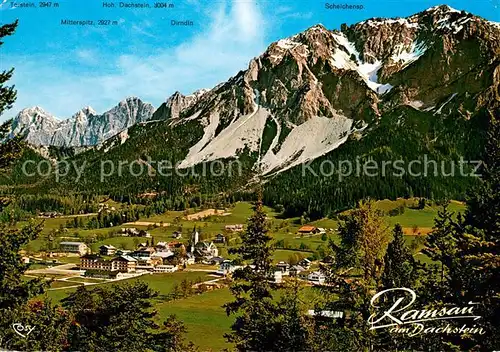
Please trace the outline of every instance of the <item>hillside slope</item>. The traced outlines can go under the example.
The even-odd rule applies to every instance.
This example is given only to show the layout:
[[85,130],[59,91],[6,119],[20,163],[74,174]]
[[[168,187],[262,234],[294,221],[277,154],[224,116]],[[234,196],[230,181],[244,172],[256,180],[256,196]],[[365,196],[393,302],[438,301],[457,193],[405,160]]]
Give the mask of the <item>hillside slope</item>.
[[[146,190],[167,190],[169,194],[245,194],[255,180],[262,179],[266,182],[265,196],[269,203],[282,205],[296,215],[302,212],[323,214],[345,207],[366,195],[380,198],[413,195],[463,198],[463,191],[475,178],[432,175],[427,177],[399,176],[353,177],[339,181],[339,169],[329,174],[311,173],[304,175],[303,164],[317,171],[325,161],[335,165],[341,160],[401,160],[406,163],[426,157],[437,162],[455,163],[451,168],[457,168],[459,159],[476,160],[480,158],[489,119],[500,115],[500,25],[443,5],[404,18],[390,19],[373,18],[350,26],[342,25],[341,30],[329,30],[319,24],[299,34],[272,43],[262,55],[251,60],[247,69],[209,90],[201,90],[189,96],[176,93],[160,106],[150,118],[124,130],[96,146],[70,158],[72,162],[87,163],[86,171],[77,184],[71,176],[56,184],[49,179],[43,184],[46,189],[60,188],[92,192],[137,193]],[[107,160],[115,164],[120,161],[135,162],[146,167],[149,172],[138,177],[129,169],[102,178],[99,169]],[[236,160],[240,162],[237,174],[207,172],[215,161],[227,165]],[[179,172],[166,176],[160,170],[159,161],[166,161]]]

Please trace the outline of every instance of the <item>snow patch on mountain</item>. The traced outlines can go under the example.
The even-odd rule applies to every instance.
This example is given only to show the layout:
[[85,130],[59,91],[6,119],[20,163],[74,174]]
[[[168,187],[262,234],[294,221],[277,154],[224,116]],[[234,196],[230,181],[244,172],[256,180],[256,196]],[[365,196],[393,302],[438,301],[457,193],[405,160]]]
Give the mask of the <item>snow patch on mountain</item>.
[[277,42],[277,46],[283,49],[288,50],[300,45],[301,45],[301,43],[293,41],[293,40],[289,38],[284,38],[286,39],[282,39]]
[[406,67],[420,58],[426,52],[427,48],[425,44],[421,42],[419,43],[413,42],[409,48],[405,48],[404,46],[400,44],[395,46],[391,59],[393,62],[402,63],[403,67]]
[[451,31],[456,35],[463,30],[465,24],[473,20],[473,17],[470,17],[470,15],[460,16],[457,19],[457,15],[449,12],[446,12],[445,16],[439,19],[436,23],[437,27],[436,28],[441,30],[445,29]]
[[440,10],[440,11],[447,12],[461,13],[462,12],[458,10],[451,7],[447,5],[439,5],[426,9],[425,12],[432,12]]
[[389,25],[396,24],[403,25],[409,28],[419,28],[419,24],[417,23],[411,22],[407,20],[409,19],[403,18],[399,18],[395,19],[370,19],[366,21],[359,22],[360,25],[367,24],[368,26],[375,27],[382,25]]
[[341,69],[352,70],[356,70],[357,68],[357,64],[351,61],[350,58],[350,54],[345,52],[344,50],[337,49],[332,56],[331,61],[332,65],[336,68]]
[[442,110],[457,94],[458,93],[453,93],[438,109],[434,114],[434,115],[439,114],[443,113],[442,112]]
[[[358,64],[358,62],[362,62],[360,56],[353,43],[349,42],[344,33],[334,33],[333,35],[336,41],[341,47],[336,49],[332,57],[331,62],[333,66],[339,69],[352,70],[358,72],[358,73],[368,86],[372,90],[379,94],[383,94],[391,90],[393,86],[389,84],[383,84],[378,82],[378,71],[382,66],[382,62],[378,60],[373,63],[363,62],[365,63]],[[356,62],[351,59],[352,55],[356,58]]]
[[354,55],[358,60],[360,55],[359,53],[355,47],[354,43],[351,43],[347,38],[344,33],[332,33],[332,35],[338,44],[339,44],[344,47],[347,51],[349,55]]
[[471,20],[473,18],[461,18],[455,23],[453,23],[454,34],[458,34],[463,28],[465,24]]
[[389,84],[384,84],[378,83],[378,71],[382,66],[382,62],[378,61],[378,60],[371,64],[369,63],[364,63],[358,66],[357,70],[368,86],[372,90],[379,94],[383,94],[391,90],[393,86]]

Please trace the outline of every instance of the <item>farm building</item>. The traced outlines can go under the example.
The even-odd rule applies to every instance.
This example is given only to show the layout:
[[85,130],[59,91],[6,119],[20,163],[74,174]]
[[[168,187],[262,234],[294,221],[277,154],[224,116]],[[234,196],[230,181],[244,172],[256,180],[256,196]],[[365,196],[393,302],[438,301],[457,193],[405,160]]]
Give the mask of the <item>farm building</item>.
[[301,234],[310,234],[308,235],[316,234],[320,233],[320,229],[314,226],[310,225],[305,225],[300,228],[299,227],[298,233]]

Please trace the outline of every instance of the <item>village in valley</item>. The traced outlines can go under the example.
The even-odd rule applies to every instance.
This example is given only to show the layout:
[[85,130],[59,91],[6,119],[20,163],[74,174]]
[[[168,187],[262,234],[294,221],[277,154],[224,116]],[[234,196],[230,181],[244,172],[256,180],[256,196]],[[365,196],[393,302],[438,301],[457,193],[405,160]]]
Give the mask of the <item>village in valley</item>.
[[[230,287],[234,270],[252,264],[243,262],[231,251],[241,245],[241,235],[246,232],[247,222],[253,211],[252,202],[237,202],[222,209],[207,209],[193,208],[140,217],[135,220],[117,225],[106,223],[105,216],[130,211],[130,205],[107,200],[100,204],[96,213],[72,215],[53,213],[40,213],[34,222],[43,222],[44,227],[39,237],[27,244],[20,254],[29,266],[25,278],[42,277],[50,283],[46,295],[57,303],[82,286],[96,287],[102,285],[118,284],[142,280],[159,292],[161,297],[155,306],[162,318],[174,313],[185,322],[190,340],[202,347],[207,346],[223,349],[229,346],[222,336],[228,331],[231,321],[221,306],[230,299]],[[303,287],[304,301],[310,303],[309,314],[314,315],[314,306],[318,298],[315,287],[329,285],[321,268],[334,263],[334,255],[328,251],[340,242],[339,231],[342,216],[313,220],[306,217],[285,218],[278,210],[264,206],[273,248],[273,267],[267,279],[275,288],[284,287],[290,282],[298,282]],[[376,201],[377,206],[385,216],[387,226],[402,224],[406,242],[417,258],[424,262],[429,259],[419,252],[427,234],[431,231],[439,206],[430,202],[426,204],[417,198]],[[463,210],[461,202],[451,202],[450,209],[457,212]],[[337,316],[343,312],[325,311],[326,315]],[[95,227],[99,220],[108,227]],[[27,222],[18,222],[15,226],[25,226]]]
[[[147,233],[145,242],[140,243],[136,250],[130,250],[118,249],[114,246],[105,244],[99,247],[99,253],[92,253],[84,242],[60,242],[60,251],[64,253],[76,253],[80,255],[80,263],[76,266],[84,277],[108,279],[121,279],[133,277],[139,275],[159,273],[171,273],[181,270],[185,270],[196,264],[201,264],[197,268],[208,272],[213,268],[213,274],[226,277],[243,265],[232,260],[221,257],[216,243],[224,244],[227,238],[222,234],[218,234],[213,241],[200,241],[199,231],[193,230],[188,246],[181,242],[174,240],[167,242],[160,241],[155,244],[154,238]],[[324,275],[318,271],[309,272],[311,265],[311,260],[304,258],[292,266],[287,261],[280,261],[276,263],[273,276],[269,279],[276,283],[281,283],[283,276],[296,276],[312,284],[324,284]],[[299,233],[314,234],[319,229],[313,226],[304,226],[299,229]],[[239,231],[243,231],[243,224],[225,226],[235,226]],[[175,239],[179,239],[181,235],[177,231],[171,236]],[[202,269],[205,264],[207,269]]]
[[[25,256],[25,262],[63,264],[62,267],[52,266],[45,269],[37,269],[27,272],[38,274],[59,272],[63,270],[70,276],[60,280],[71,282],[76,278],[85,283],[85,279],[102,279],[103,283],[109,280],[122,280],[148,274],[173,273],[179,271],[197,271],[210,273],[216,279],[209,282],[213,285],[219,278],[227,279],[237,269],[247,264],[233,260],[227,249],[245,228],[244,223],[232,224],[220,224],[220,232],[209,238],[200,235],[201,229],[196,229],[196,222],[212,216],[224,217],[231,214],[221,210],[209,209],[186,215],[182,218],[187,222],[194,222],[194,228],[186,234],[178,230],[173,230],[171,224],[162,222],[154,224],[146,221],[136,221],[133,225],[160,228],[169,235],[170,239],[157,240],[151,232],[137,227],[124,227],[119,230],[114,239],[121,237],[140,241],[134,249],[127,249],[120,245],[114,245],[105,241],[98,247],[79,241],[60,240],[58,246],[47,253]],[[311,269],[318,266],[319,258],[311,257],[310,248],[304,245],[297,250],[290,248],[291,257],[276,262],[269,280],[277,284],[282,283],[284,276],[294,276],[308,284],[317,285],[324,285],[325,278],[322,273]],[[300,226],[292,237],[297,239],[303,238],[323,237],[334,232],[334,228],[327,229],[307,224]],[[60,219],[65,217],[61,214],[41,214],[39,218],[52,219]],[[327,263],[330,257],[326,256],[320,260]],[[70,257],[73,264],[64,263]],[[220,249],[225,252],[226,256],[219,254]],[[107,207],[103,206],[101,211],[106,211]],[[38,257],[47,257],[43,261]],[[96,284],[92,280],[89,284]]]

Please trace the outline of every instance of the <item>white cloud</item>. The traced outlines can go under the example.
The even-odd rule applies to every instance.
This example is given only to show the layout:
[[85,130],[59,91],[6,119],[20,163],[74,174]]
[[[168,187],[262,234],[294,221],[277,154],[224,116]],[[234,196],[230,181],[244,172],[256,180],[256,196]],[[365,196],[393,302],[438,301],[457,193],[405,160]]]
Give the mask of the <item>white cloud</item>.
[[311,12],[294,12],[285,14],[281,17],[282,21],[284,19],[294,19],[299,20],[297,19],[307,20],[311,19],[313,16],[313,12],[309,11]]
[[[154,55],[146,56],[140,54],[116,56],[112,58],[108,58],[89,49],[76,49],[74,55],[79,62],[88,65],[94,60],[99,60],[98,64],[106,67],[105,74],[89,69],[83,74],[73,71],[71,67],[58,65],[56,59],[45,63],[38,57],[34,56],[8,61],[14,63],[16,70],[14,81],[18,90],[18,99],[14,111],[3,118],[10,117],[24,107],[37,105],[41,106],[47,111],[61,118],[69,117],[84,106],[91,105],[97,112],[102,112],[110,108],[128,96],[137,96],[146,101],[151,102],[157,107],[171,94],[177,90],[187,94],[196,89],[213,86],[246,68],[250,59],[265,50],[265,42],[266,22],[257,4],[250,2],[236,2],[230,5],[224,2],[208,13],[209,22],[200,32],[189,40],[176,46],[156,51]],[[190,31],[192,27],[181,30]],[[136,43],[138,47],[145,43]],[[153,33],[161,37],[161,33]],[[147,26],[148,32],[152,29]],[[131,31],[138,30],[132,27]]]
[[295,10],[291,7],[287,6],[278,6],[274,11],[274,15],[278,16],[280,20],[289,19],[310,19],[314,16],[312,11],[304,12],[303,11],[299,12],[293,11]]
[[131,30],[136,34],[146,36],[153,38],[157,38],[158,37],[147,29],[152,27],[152,23],[148,20],[144,20],[137,24],[132,24]]
[[75,51],[75,53],[81,63],[87,65],[95,65],[99,62],[98,57],[98,53],[95,51],[91,49],[80,49]]

